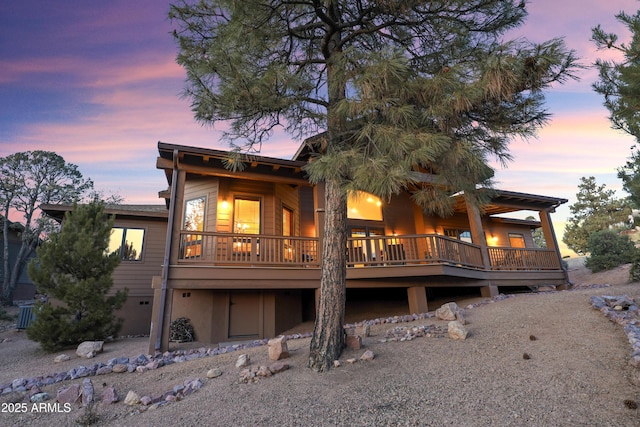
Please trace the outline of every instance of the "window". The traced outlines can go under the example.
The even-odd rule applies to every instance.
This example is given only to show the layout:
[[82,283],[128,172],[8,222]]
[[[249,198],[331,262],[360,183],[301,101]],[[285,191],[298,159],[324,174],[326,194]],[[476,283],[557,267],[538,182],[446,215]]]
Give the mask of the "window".
[[118,252],[122,260],[133,261],[140,261],[142,258],[142,254],[145,229],[113,227],[111,231],[108,250],[109,253]]
[[349,194],[347,202],[347,209],[348,207],[347,216],[351,219],[358,219],[379,221],[383,221],[382,212],[382,201],[377,197],[365,192],[356,192],[352,194]]
[[204,222],[206,198],[203,196],[195,199],[188,200],[185,205],[185,212],[183,228],[188,231],[204,231]]
[[282,236],[293,236],[294,234],[293,212],[290,208],[283,207],[282,212]]
[[526,247],[524,237],[524,235],[516,233],[510,233],[508,234],[510,245],[511,247],[518,248],[522,248]]
[[469,243],[473,243],[472,240],[471,230],[455,229],[444,229],[444,232],[445,236],[453,238]]
[[260,201],[256,200],[236,198],[234,201],[234,225],[233,229],[235,233],[252,234],[260,234]]
[[[198,198],[186,201],[184,214],[183,229],[187,231],[204,231],[204,223],[205,213],[206,197],[203,196]],[[196,258],[202,256],[202,240],[203,236],[198,234],[186,234],[183,241],[182,254],[182,258]]]

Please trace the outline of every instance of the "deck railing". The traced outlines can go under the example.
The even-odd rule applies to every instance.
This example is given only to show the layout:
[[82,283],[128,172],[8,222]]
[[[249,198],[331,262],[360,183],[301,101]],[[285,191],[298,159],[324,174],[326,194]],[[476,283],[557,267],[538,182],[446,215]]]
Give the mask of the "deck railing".
[[[180,235],[179,262],[203,265],[258,265],[284,267],[320,267],[320,254],[317,238],[210,232],[192,232],[183,231]],[[480,269],[484,268],[479,247],[447,237],[438,235],[405,235],[401,236],[377,236],[358,238],[349,238],[347,244],[347,267],[371,267],[444,263]]]
[[556,252],[548,249],[530,248],[489,247],[488,250],[492,270],[560,270],[561,266]]
[[377,236],[357,238],[349,238],[347,243],[348,267],[408,265],[440,263],[445,263],[480,269],[484,268],[480,250],[478,246],[440,235],[430,235]]
[[180,243],[179,262],[212,265],[255,265],[301,267],[319,267],[318,239],[314,238],[249,234],[237,234],[210,232],[184,232],[180,233]]

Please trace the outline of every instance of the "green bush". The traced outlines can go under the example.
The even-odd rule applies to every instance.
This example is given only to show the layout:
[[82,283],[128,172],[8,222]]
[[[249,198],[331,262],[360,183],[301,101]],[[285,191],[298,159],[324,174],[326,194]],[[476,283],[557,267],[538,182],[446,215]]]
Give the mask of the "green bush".
[[638,251],[633,243],[628,236],[621,235],[611,230],[604,230],[593,233],[588,237],[587,248],[590,253],[585,262],[585,266],[593,272],[598,272],[612,269],[620,265],[634,262],[638,257]]
[[102,203],[94,202],[83,206],[75,206],[72,213],[66,215],[60,232],[54,234],[37,249],[38,259],[31,262],[28,269],[29,275],[37,287],[39,292],[47,295],[56,302],[39,302],[35,308],[36,318],[26,330],[27,336],[32,340],[39,342],[44,350],[53,351],[88,340],[101,340],[114,335],[119,331],[122,321],[115,318],[113,312],[123,306],[127,294],[126,290],[111,293],[113,271],[120,261],[118,252],[108,254],[108,245],[113,222],[106,214]]

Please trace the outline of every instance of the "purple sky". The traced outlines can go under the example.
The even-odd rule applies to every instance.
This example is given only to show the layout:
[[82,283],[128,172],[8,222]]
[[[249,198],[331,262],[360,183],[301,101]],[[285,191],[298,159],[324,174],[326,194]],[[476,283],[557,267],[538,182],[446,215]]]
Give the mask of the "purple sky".
[[[167,186],[163,173],[155,169],[156,141],[225,149],[217,130],[200,126],[193,120],[188,101],[180,98],[185,72],[174,61],[177,49],[170,34],[172,27],[167,18],[169,3],[157,0],[113,0],[109,2],[22,0],[0,2],[0,157],[20,151],[40,149],[54,151],[78,166],[85,177],[92,177],[98,189],[123,195],[126,203],[160,203],[156,193]],[[624,164],[634,139],[611,129],[601,98],[590,89],[598,73],[591,67],[579,72],[581,80],[557,87],[548,93],[547,106],[553,117],[549,125],[540,131],[537,139],[526,142],[515,140],[510,147],[515,160],[505,169],[496,164],[497,188],[569,198],[569,203],[558,210],[553,220],[559,235],[569,214],[568,205],[574,201],[580,177],[592,175],[610,188],[618,190],[622,187],[616,176],[616,168]],[[633,14],[640,6],[639,2],[631,0],[529,0],[527,23],[513,34],[539,42],[561,35],[587,66],[611,53],[596,51],[591,40],[591,27],[601,23],[606,30],[624,34],[622,26],[615,21],[614,15],[622,10]],[[262,155],[290,158],[299,143],[280,133],[263,146]]]

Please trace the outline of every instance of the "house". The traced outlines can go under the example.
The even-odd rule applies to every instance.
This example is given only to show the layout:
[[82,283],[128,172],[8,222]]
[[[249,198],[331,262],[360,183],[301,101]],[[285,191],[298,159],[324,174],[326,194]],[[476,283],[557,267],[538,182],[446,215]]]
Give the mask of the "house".
[[[115,293],[117,290],[128,289],[127,299],[123,307],[114,314],[124,320],[123,326],[120,332],[123,335],[148,335],[151,321],[153,294],[151,287],[152,278],[160,274],[163,261],[166,236],[168,212],[165,205],[108,205],[105,210],[107,214],[114,217],[114,221],[109,248],[111,252],[118,250],[121,256],[121,261],[113,273],[113,285],[111,292]],[[41,205],[42,212],[61,222],[65,213],[73,209],[73,205]]]
[[[169,205],[165,261],[161,273],[153,277],[153,310],[151,318],[150,352],[168,349],[170,322],[181,317],[190,318],[198,341],[215,343],[275,336],[304,320],[313,319],[320,284],[321,242],[324,212],[323,186],[310,184],[303,170],[309,152],[303,145],[292,161],[260,156],[247,156],[242,167],[235,172],[224,167],[228,152],[159,142],[157,168],[165,172],[169,189],[160,193]],[[464,195],[455,195],[455,215],[445,218],[426,215],[405,192],[386,202],[364,193],[351,197],[348,204],[347,289],[373,290],[388,289],[406,293],[409,312],[427,312],[427,290],[442,287],[472,287],[485,296],[497,295],[499,288],[566,284],[567,278],[562,265],[550,215],[566,199],[498,190],[491,194],[491,203],[482,210],[466,202]],[[512,219],[499,216],[520,211],[536,211],[540,221]],[[542,227],[547,247],[535,248],[531,229]],[[430,185],[426,174],[424,185]]]
[[[7,238],[9,251],[9,265],[11,269],[15,266],[16,259],[22,245],[22,239],[21,235],[25,227],[21,224],[17,222],[8,221],[8,236],[3,235],[5,217],[0,215],[0,259],[4,261],[4,239]],[[28,276],[27,271],[27,266],[31,260],[37,256],[34,250],[27,258],[17,281],[15,289],[11,297],[14,304],[23,301],[30,301],[34,299],[36,292],[36,288]],[[4,262],[0,261],[0,283],[4,280]]]

